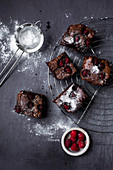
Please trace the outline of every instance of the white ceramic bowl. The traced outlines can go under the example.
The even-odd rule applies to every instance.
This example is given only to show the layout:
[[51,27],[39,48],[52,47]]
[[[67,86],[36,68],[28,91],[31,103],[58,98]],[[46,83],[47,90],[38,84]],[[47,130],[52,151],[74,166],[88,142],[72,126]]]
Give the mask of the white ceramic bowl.
[[[79,156],[85,153],[89,147],[90,141],[90,140],[89,136],[87,132],[81,128],[77,127],[74,127],[70,129],[65,132],[64,133],[61,139],[61,144],[64,151],[68,154],[72,156]],[[66,137],[72,130],[76,130],[82,132],[85,136],[86,138],[85,143],[85,147],[80,149],[80,151],[75,152],[77,151],[72,151],[68,150],[65,146],[65,141]]]

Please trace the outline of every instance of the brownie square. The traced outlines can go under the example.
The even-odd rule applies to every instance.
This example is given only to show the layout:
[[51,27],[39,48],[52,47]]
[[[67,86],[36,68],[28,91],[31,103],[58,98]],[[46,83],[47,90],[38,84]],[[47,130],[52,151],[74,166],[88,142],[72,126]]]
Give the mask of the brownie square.
[[66,111],[70,113],[73,113],[80,109],[84,103],[85,102],[87,101],[88,97],[88,95],[84,92],[83,88],[78,85],[74,83],[73,83],[68,87],[60,94],[58,96],[53,102],[57,104],[59,106],[57,107],[62,107]]
[[111,66],[109,65],[109,61],[108,61],[104,59],[100,59],[94,56],[86,56],[83,63],[83,67],[80,74],[82,79],[87,81],[88,82],[92,84],[101,86],[108,83],[108,81],[110,77],[111,70]]
[[89,28],[84,25],[80,24],[76,24],[78,25],[70,25],[67,30],[65,34],[62,37],[61,41],[61,45],[62,45],[73,48],[75,50],[79,52],[86,52],[89,48],[95,34],[95,30],[94,32],[93,30]]
[[40,118],[44,116],[45,112],[46,104],[46,97],[44,95],[31,92],[27,91],[23,90],[25,91],[20,91],[20,92],[17,96],[17,103],[15,107],[15,111],[18,113],[20,113],[31,116],[36,118]]
[[75,74],[77,71],[77,70],[73,64],[71,60],[68,56],[66,52],[64,52],[56,58],[49,62],[46,62],[46,63],[48,66],[50,70],[53,74],[56,79],[61,80],[66,79],[71,76]]

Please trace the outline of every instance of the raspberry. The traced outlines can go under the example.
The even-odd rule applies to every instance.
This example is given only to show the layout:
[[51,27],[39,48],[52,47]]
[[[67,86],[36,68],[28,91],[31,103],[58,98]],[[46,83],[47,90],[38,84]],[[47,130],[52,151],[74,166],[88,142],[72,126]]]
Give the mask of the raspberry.
[[78,42],[79,40],[79,36],[76,36],[75,41]]
[[75,143],[74,142],[71,146],[71,150],[74,151],[79,151],[78,145]]
[[85,77],[88,77],[90,75],[89,70],[83,70],[82,74],[84,78]]
[[64,103],[64,107],[66,110],[70,109],[70,107],[68,103]]
[[70,62],[69,58],[66,58],[65,62],[66,64]]
[[70,147],[72,143],[71,139],[67,139],[65,142],[66,149],[67,148],[69,148]]
[[88,35],[89,31],[88,30],[84,30],[84,34],[87,35]]
[[35,99],[34,98],[34,96],[32,94],[28,94],[28,96],[29,100]]
[[73,91],[72,93],[71,91],[70,96],[72,98],[76,97],[76,95]]
[[105,74],[104,73],[100,73],[102,74],[99,74],[99,77],[102,81],[105,77]]
[[98,67],[101,71],[105,68],[105,64],[104,63],[100,63],[99,62]]
[[22,112],[21,111],[19,108],[15,111],[18,113]]
[[93,62],[94,65],[98,65],[98,59],[97,58],[93,58],[92,62]]
[[88,47],[90,45],[90,41],[87,40],[86,43]]
[[71,136],[70,140],[71,138],[72,143],[75,143],[77,139],[76,138],[72,138]]
[[73,130],[72,130],[70,135],[72,136],[70,137],[75,139],[77,136],[77,131]]
[[85,143],[82,141],[78,141],[78,144],[79,148],[84,148],[85,147]]
[[28,103],[28,107],[31,108],[34,106],[34,103],[30,101]]
[[85,136],[81,131],[78,135],[78,139],[81,141],[84,141],[85,137]]
[[15,109],[16,112],[19,113],[21,112],[21,110],[19,106],[16,106]]
[[62,67],[63,67],[63,60],[60,60],[59,62],[59,66]]
[[73,73],[72,72],[71,68],[69,67],[71,66],[67,66],[65,69],[65,71],[69,74]]

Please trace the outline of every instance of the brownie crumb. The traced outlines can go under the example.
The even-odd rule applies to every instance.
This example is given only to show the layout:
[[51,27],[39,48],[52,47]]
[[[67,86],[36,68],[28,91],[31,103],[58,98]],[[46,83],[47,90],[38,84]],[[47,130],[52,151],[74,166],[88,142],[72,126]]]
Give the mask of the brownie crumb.
[[48,20],[46,28],[49,29],[51,28],[50,23]]

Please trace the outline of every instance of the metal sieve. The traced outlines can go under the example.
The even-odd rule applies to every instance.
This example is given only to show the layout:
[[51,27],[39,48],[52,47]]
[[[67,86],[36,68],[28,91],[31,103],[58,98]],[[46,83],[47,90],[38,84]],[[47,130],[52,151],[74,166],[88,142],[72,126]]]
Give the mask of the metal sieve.
[[16,44],[18,47],[18,48],[14,54],[7,63],[6,65],[0,73],[0,77],[2,76],[4,72],[8,67],[12,60],[15,56],[20,48],[21,51],[22,49],[22,52],[20,56],[18,56],[18,57],[11,67],[8,71],[3,78],[0,83],[0,87],[6,79],[17,63],[25,51],[27,53],[32,53],[37,51],[42,47],[44,40],[44,36],[41,30],[42,24],[42,22],[40,20],[34,23],[35,24],[29,23],[25,23],[19,26],[15,34]]

